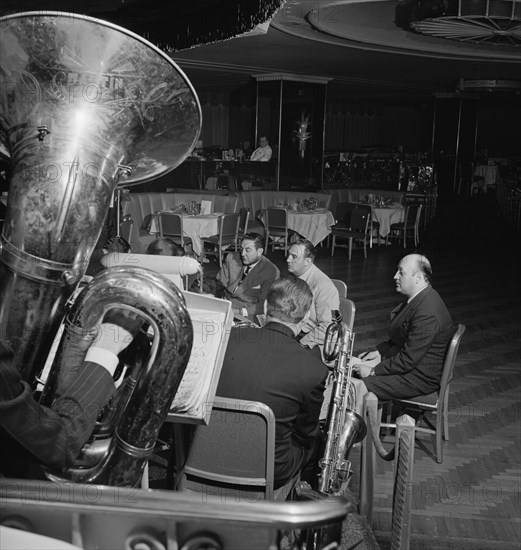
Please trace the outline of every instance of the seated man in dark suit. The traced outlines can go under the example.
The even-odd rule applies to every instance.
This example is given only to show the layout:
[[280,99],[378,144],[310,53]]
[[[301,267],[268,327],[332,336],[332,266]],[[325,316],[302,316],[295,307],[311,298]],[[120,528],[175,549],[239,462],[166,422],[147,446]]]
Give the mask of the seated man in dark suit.
[[272,282],[279,277],[280,273],[278,268],[264,256],[265,239],[262,235],[255,233],[246,233],[242,239],[240,252],[228,254],[221,269],[216,276],[217,287],[215,293],[217,297],[224,298],[231,301],[233,312],[245,315],[253,315],[263,313],[264,302],[269,288]]
[[276,425],[275,444],[275,488],[282,486],[298,473],[311,458],[319,432],[319,417],[328,370],[319,358],[314,356],[311,351],[300,345],[296,338],[311,306],[312,294],[306,282],[290,275],[275,281],[269,289],[266,302],[267,323],[260,329],[248,327],[232,328],[217,390],[218,396],[263,402],[274,411]]
[[404,399],[429,394],[439,389],[444,359],[447,348],[454,331],[452,320],[445,304],[437,292],[431,286],[432,271],[430,263],[426,257],[418,254],[410,254],[401,260],[394,278],[397,291],[408,298],[391,312],[390,339],[378,345],[376,350],[365,353],[359,356],[363,363],[355,364],[353,371],[363,379],[368,391],[372,392],[381,400]]

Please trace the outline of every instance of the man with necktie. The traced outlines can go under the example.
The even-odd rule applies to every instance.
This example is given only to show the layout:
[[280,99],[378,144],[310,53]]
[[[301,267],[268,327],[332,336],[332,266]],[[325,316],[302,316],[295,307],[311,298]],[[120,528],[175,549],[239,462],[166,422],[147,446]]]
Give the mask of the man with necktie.
[[424,255],[412,254],[404,257],[400,262],[394,278],[397,291],[408,299],[391,312],[390,339],[378,345],[376,350],[370,351],[360,356],[361,363],[355,364],[353,370],[355,374],[362,378],[367,390],[375,394],[380,400],[404,399],[428,394],[438,390],[440,382],[445,354],[455,328],[446,306],[439,294],[431,287],[432,269],[429,261]]
[[255,233],[248,233],[243,236],[239,252],[229,253],[226,257],[222,267],[216,277],[217,288],[215,292],[216,296],[231,301],[234,313],[245,315],[263,314],[264,304],[268,290],[274,280],[278,278],[280,274],[279,269],[268,259],[264,255],[265,240],[262,235]]

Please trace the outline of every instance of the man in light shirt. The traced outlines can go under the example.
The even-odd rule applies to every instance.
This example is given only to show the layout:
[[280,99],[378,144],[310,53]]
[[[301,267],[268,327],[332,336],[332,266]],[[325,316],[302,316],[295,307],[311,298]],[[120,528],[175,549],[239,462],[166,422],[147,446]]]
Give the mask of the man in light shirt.
[[445,304],[439,294],[431,287],[432,271],[431,264],[425,256],[418,254],[404,256],[400,262],[394,278],[397,292],[402,294],[408,299],[391,312],[390,339],[378,345],[376,350],[370,351],[359,356],[363,362],[354,365],[354,372],[362,378],[368,391],[372,392],[381,400],[404,399],[428,394],[438,390],[446,351],[455,329],[451,317]]
[[254,150],[250,158],[250,161],[255,161],[266,162],[270,160],[272,156],[272,150],[268,142],[267,137],[261,136],[259,140],[259,147]]
[[323,345],[327,328],[332,320],[332,310],[339,310],[339,296],[338,291],[329,277],[314,264],[316,253],[315,248],[311,242],[305,239],[299,239],[290,247],[286,261],[288,272],[307,282],[313,294],[313,299],[308,320],[304,324],[298,337],[301,344],[310,348]]

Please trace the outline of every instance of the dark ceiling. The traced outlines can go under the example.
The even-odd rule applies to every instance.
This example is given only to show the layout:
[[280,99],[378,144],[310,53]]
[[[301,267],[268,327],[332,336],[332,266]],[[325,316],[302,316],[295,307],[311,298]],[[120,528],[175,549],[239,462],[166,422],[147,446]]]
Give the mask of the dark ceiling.
[[[337,0],[263,0],[242,0],[242,5],[248,5],[250,11],[241,10],[241,0],[191,0],[187,2],[162,0],[83,0],[51,1],[27,0],[22,3],[18,1],[0,1],[1,14],[33,10],[71,11],[101,18],[124,27],[145,37],[170,54],[188,76],[197,91],[227,91],[239,88],[251,80],[252,75],[264,73],[288,73],[331,78],[327,91],[330,100],[351,98],[396,97],[423,97],[438,93],[453,93],[460,87],[462,79],[476,81],[480,91],[498,91],[506,81],[509,86],[518,87],[513,81],[521,81],[521,46],[481,45],[431,37],[410,32],[395,24],[397,1]],[[189,43],[202,43],[226,37],[233,25],[243,30],[274,13],[269,27],[255,29],[253,33],[184,49]]]

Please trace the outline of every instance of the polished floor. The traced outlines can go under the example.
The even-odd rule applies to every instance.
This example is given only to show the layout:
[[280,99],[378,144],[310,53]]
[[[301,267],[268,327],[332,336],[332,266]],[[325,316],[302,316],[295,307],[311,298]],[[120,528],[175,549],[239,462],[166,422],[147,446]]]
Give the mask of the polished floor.
[[[416,446],[413,483],[410,488],[412,495],[411,532],[411,549],[466,549],[479,550],[519,548],[521,543],[521,391],[521,291],[519,238],[498,215],[494,198],[477,198],[448,196],[440,200],[436,217],[421,235],[420,251],[428,256],[433,266],[435,287],[444,299],[455,321],[465,324],[467,329],[460,348],[450,395],[450,440],[444,444],[444,462],[438,465],[432,456],[432,442],[428,436],[419,436],[425,444]],[[355,251],[351,262],[347,261],[345,250],[339,248],[332,259],[328,249],[320,247],[316,264],[332,277],[342,279],[348,284],[348,296],[356,303],[355,334],[355,353],[368,349],[386,336],[390,310],[400,301],[391,279],[404,250],[397,242],[387,246],[374,246],[364,261],[363,251]],[[373,529],[382,549],[388,548],[391,526],[392,464],[378,460],[375,487]],[[284,258],[282,252],[275,252],[273,259],[284,273]],[[357,453],[354,449],[352,460],[357,468]]]

